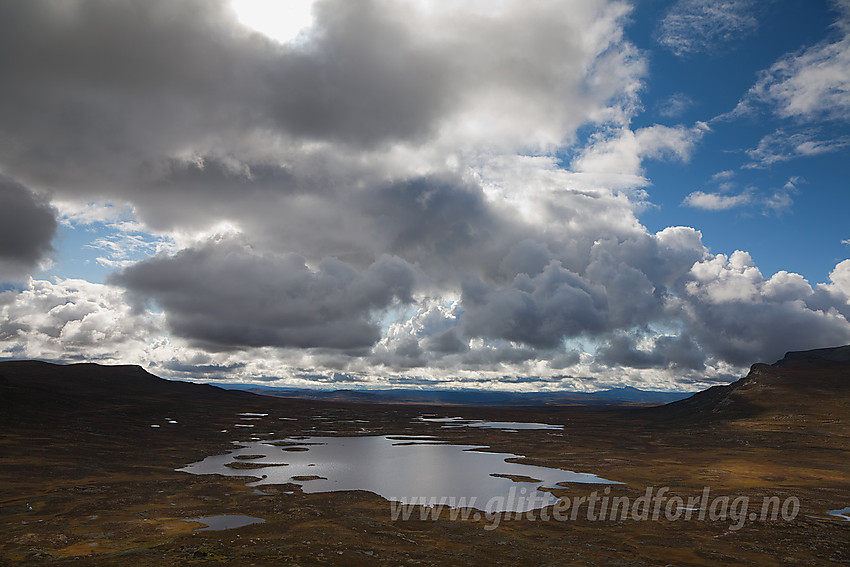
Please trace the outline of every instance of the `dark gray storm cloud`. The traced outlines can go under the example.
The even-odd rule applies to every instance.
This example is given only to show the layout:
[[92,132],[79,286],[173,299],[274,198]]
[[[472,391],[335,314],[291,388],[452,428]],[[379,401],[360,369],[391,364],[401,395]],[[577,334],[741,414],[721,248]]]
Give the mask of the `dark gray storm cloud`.
[[588,335],[604,336],[609,331],[639,327],[651,322],[666,322],[671,318],[667,308],[671,292],[686,280],[692,265],[706,254],[698,233],[691,229],[671,228],[656,235],[636,232],[626,238],[601,238],[584,249],[569,241],[523,240],[505,252],[499,265],[514,277],[509,285],[470,279],[463,283],[461,303],[465,311],[462,328],[467,335],[505,339],[544,349],[556,348],[566,338]]
[[432,352],[442,354],[452,354],[463,353],[469,351],[469,345],[468,340],[463,340],[457,328],[451,328],[444,331],[428,336],[424,342],[424,348]]
[[361,273],[338,259],[326,258],[310,269],[303,257],[293,254],[281,256],[254,252],[244,241],[219,239],[180,251],[177,255],[155,257],[135,264],[114,277],[115,282],[127,288],[136,301],[153,301],[164,309],[169,326],[176,335],[219,348],[271,346],[283,347],[353,349],[371,346],[381,335],[373,314],[398,302],[409,302],[415,278],[414,270],[410,265],[396,257],[382,256]]
[[37,196],[21,184],[0,174],[0,282],[4,276],[16,277],[33,268],[53,250],[51,244],[56,232],[57,226],[55,212],[46,200]]
[[376,246],[419,264],[436,281],[449,281],[456,285],[465,274],[479,272],[489,278],[501,276],[499,268],[506,247],[523,234],[533,234],[534,230],[513,219],[489,202],[479,182],[454,175],[441,175],[416,178],[381,186],[358,194],[356,203],[352,203],[352,210],[361,210],[364,218],[369,219]]
[[[728,302],[718,303],[691,301],[686,312],[687,327],[705,351],[734,364],[744,366],[754,361],[771,362],[780,359],[788,350],[802,350],[818,348],[822,345],[836,346],[850,341],[847,320],[832,308],[826,311],[812,309],[799,301],[761,301],[733,300]],[[843,303],[839,298],[833,298],[833,304]]]
[[[174,157],[230,155],[254,166],[268,156],[269,143],[282,142],[273,153],[291,153],[303,142],[342,144],[362,149],[397,142],[420,142],[432,134],[454,114],[469,106],[479,88],[504,88],[500,82],[512,81],[511,89],[527,88],[513,81],[510,67],[496,74],[498,61],[473,38],[500,30],[475,24],[461,46],[443,42],[418,40],[413,33],[409,5],[378,0],[343,2],[327,0],[317,3],[315,30],[306,46],[281,46],[238,25],[224,0],[147,0],[69,0],[61,2],[0,2],[0,72],[5,86],[0,91],[0,116],[5,140],[0,141],[0,160],[22,178],[62,184],[65,189],[91,194],[136,191],[144,188],[130,181],[146,167]],[[529,102],[543,94],[538,85],[528,84]],[[493,72],[471,80],[472,72],[480,74],[483,66]],[[545,79],[542,63],[537,83]]]
[[[318,34],[306,49],[286,49],[239,26],[223,1],[185,1],[69,0],[65,2],[1,2],[0,7],[0,72],[5,86],[0,91],[0,117],[6,140],[0,142],[0,158],[25,178],[62,183],[83,192],[115,191],[106,185],[147,165],[187,151],[213,156],[220,151],[251,157],[255,152],[250,137],[271,134],[302,140],[323,140],[366,145],[420,136],[432,129],[450,101],[445,70],[428,50],[412,46],[392,5],[383,2],[331,3],[317,8]],[[124,178],[117,190],[133,190]]]
[[500,7],[490,18],[470,11],[426,18],[407,2],[321,0],[315,4],[315,23],[308,42],[298,46],[278,44],[239,25],[224,0],[66,0],[62,2],[0,2],[0,121],[4,135],[0,142],[0,162],[19,179],[60,185],[63,192],[141,198],[147,189],[146,169],[164,160],[226,157],[248,166],[303,160],[305,143],[336,146],[327,152],[381,150],[395,143],[423,144],[447,128],[472,125],[460,133],[475,142],[525,144],[541,137],[555,144],[618,93],[618,82],[588,80],[595,61],[627,57],[615,32],[609,38],[601,31],[616,28],[627,9],[601,0],[582,0],[567,13],[557,4],[540,4],[530,11],[519,3]]
[[[241,110],[232,91],[241,55],[226,38],[233,36],[222,18],[215,15],[222,9],[212,2],[148,2],[72,0],[68,2],[0,2],[0,72],[5,86],[0,93],[3,139],[0,150],[4,164],[25,176],[97,193],[145,160],[170,154],[203,130],[204,114],[211,125],[220,128],[237,118]],[[113,190],[127,190],[125,179]]]
[[604,289],[590,285],[578,275],[553,262],[539,274],[533,277],[521,274],[516,277],[512,286],[505,288],[495,288],[479,282],[469,281],[463,286],[462,303],[465,309],[464,320],[464,331],[470,335],[505,339],[538,347],[549,348],[558,346],[564,337],[575,336],[583,332],[598,332],[605,328],[607,323],[607,299]]
[[668,367],[676,369],[693,370],[702,370],[705,366],[706,355],[694,341],[686,334],[675,336],[659,336],[650,349],[641,349],[637,348],[638,335],[617,332],[604,341],[597,353],[596,362],[606,366],[623,366],[633,368],[661,368]]
[[450,81],[452,70],[444,65],[441,50],[424,48],[415,44],[402,18],[406,11],[396,3],[382,1],[360,2],[319,2],[315,15],[321,30],[308,49],[269,60],[268,79],[270,113],[282,129],[295,135],[316,139],[329,139],[366,146],[392,140],[418,138],[430,133],[451,107],[454,82]]

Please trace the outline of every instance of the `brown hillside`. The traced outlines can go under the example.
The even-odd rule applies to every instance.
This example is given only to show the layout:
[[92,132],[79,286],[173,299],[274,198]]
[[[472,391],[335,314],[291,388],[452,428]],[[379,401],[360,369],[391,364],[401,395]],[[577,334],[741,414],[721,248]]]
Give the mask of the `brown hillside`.
[[783,419],[806,416],[810,418],[839,419],[850,417],[850,345],[840,347],[787,353],[784,358],[771,365],[758,363],[753,365],[747,376],[727,386],[717,386],[696,394],[686,399],[658,408],[658,412],[673,417],[693,416],[702,419],[734,419],[751,417]]

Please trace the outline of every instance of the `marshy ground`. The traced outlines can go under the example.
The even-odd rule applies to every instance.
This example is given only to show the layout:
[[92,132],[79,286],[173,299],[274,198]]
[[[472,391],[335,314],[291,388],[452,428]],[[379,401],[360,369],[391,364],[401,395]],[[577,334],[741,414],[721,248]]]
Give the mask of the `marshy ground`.
[[[46,406],[34,409],[5,411],[0,447],[0,564],[135,565],[221,564],[257,565],[818,565],[850,563],[850,523],[826,512],[850,505],[850,434],[844,397],[810,415],[765,411],[721,419],[683,419],[679,414],[640,408],[495,408],[335,404],[217,393],[208,398],[172,397],[169,403],[141,397],[136,405],[98,400],[85,408]],[[231,440],[268,436],[281,437],[303,435],[433,435],[452,442],[490,447],[495,451],[522,454],[526,463],[591,473],[627,484],[611,486],[609,497],[626,496],[634,501],[652,488],[668,487],[667,496],[695,497],[709,486],[712,496],[749,497],[750,510],[759,510],[764,497],[797,498],[801,508],[793,520],[754,520],[730,530],[731,520],[589,519],[584,511],[568,521],[515,518],[506,513],[495,530],[488,519],[452,519],[448,509],[437,519],[392,520],[390,502],[365,491],[305,494],[297,483],[247,488],[244,478],[190,475],[173,469],[231,449]],[[445,427],[415,419],[425,413],[488,420],[564,424],[564,432]],[[223,531],[196,531],[204,525],[184,520],[223,514],[239,514],[262,518],[265,522]],[[557,491],[556,495],[576,499],[604,487],[578,483]],[[251,422],[252,428],[234,428],[245,412],[269,414]],[[20,391],[14,407],[25,408]]]

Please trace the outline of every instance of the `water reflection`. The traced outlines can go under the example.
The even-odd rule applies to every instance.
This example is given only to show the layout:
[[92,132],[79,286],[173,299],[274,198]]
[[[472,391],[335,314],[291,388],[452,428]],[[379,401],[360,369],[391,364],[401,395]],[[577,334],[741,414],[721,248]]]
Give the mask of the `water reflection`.
[[258,523],[264,523],[265,519],[244,515],[216,515],[183,520],[189,522],[198,522],[206,525],[206,527],[197,529],[196,531],[217,531],[237,528]]
[[524,422],[504,422],[477,420],[468,420],[461,417],[442,417],[420,416],[417,420],[429,423],[433,423],[442,424],[443,427],[467,427],[497,429],[508,430],[562,430],[564,426],[551,424]]
[[[227,454],[212,456],[177,470],[193,474],[215,474],[261,478],[248,485],[298,483],[306,493],[352,490],[364,490],[375,493],[389,500],[409,502],[420,498],[466,502],[462,505],[483,509],[495,499],[502,498],[488,511],[510,511],[521,512],[554,504],[558,499],[539,487],[553,487],[559,483],[582,483],[619,484],[588,473],[581,473],[505,461],[518,455],[475,450],[477,446],[448,444],[427,436],[361,436],[357,437],[324,437],[288,438],[277,441],[243,442]],[[533,486],[523,483],[527,490],[527,497],[522,499],[505,498],[519,485],[510,477],[539,480]],[[245,455],[262,455],[249,460],[252,469],[233,468],[232,462],[246,462]]]

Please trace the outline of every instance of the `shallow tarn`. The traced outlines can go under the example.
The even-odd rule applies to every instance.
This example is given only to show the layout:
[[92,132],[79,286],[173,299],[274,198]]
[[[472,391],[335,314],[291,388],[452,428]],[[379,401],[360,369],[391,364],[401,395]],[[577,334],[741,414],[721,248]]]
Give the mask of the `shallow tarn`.
[[[523,512],[552,505],[559,500],[543,488],[554,488],[563,483],[621,484],[595,475],[505,461],[522,457],[514,454],[489,452],[477,446],[450,444],[428,436],[359,436],[355,437],[326,437],[288,438],[275,441],[238,442],[238,447],[224,455],[216,455],[176,470],[193,474],[214,474],[260,478],[248,486],[297,483],[305,493],[363,490],[375,493],[390,501],[477,508],[489,512]],[[263,455],[250,460],[253,466],[267,468],[236,469],[229,465],[247,455]],[[538,481],[537,487],[528,487],[526,478]],[[514,479],[524,479],[521,489]]]
[[489,429],[497,429],[509,431],[528,430],[563,430],[563,426],[551,424],[526,422],[507,422],[476,420],[471,420],[460,417],[447,417],[421,416],[416,419],[421,422],[440,424],[445,428],[454,428],[467,427]]
[[204,524],[206,527],[200,528],[194,531],[218,531],[238,528],[253,524],[264,523],[265,519],[244,515],[215,515],[182,520],[188,522],[196,522]]

